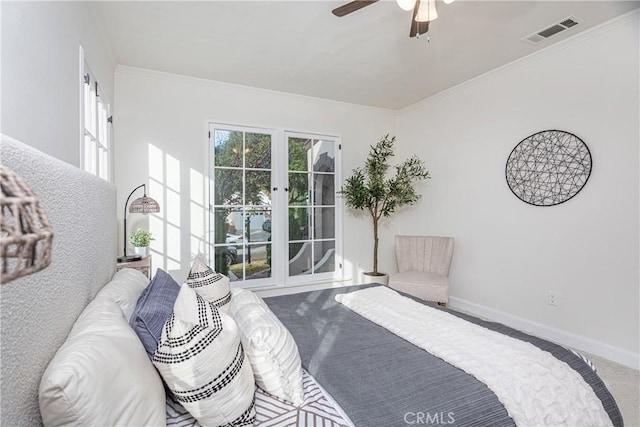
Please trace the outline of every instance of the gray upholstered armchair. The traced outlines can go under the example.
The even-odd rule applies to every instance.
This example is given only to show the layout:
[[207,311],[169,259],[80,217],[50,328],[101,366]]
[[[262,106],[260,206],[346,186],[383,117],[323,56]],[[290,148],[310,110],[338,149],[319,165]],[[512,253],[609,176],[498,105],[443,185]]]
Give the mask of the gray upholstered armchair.
[[389,287],[404,292],[425,300],[447,304],[449,297],[449,273],[454,243],[453,237],[396,235],[395,240],[395,247],[398,272],[389,276]]

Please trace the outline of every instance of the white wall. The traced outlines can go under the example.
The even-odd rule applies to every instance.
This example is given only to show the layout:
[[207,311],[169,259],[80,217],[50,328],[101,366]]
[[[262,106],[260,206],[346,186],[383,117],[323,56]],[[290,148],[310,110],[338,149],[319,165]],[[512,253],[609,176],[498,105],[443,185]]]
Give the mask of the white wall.
[[[207,123],[214,122],[342,136],[343,150],[343,171],[348,172],[360,165],[368,147],[386,133],[394,133],[396,129],[396,113],[390,110],[360,106],[209,81],[126,67],[117,67],[115,75],[115,86],[117,95],[115,118],[115,181],[118,188],[118,212],[121,217],[127,194],[139,184],[150,182],[149,195],[159,201],[162,207],[161,218],[134,215],[128,216],[128,228],[150,225],[152,229],[161,230],[152,244],[154,266],[166,269],[179,280],[186,278],[191,262],[191,255],[197,252],[191,240],[203,237],[203,204],[206,200],[204,196],[203,180],[206,175],[207,137]],[[372,247],[371,227],[368,221],[345,215],[346,238],[344,246],[347,274],[353,277],[358,262],[363,269],[370,268],[372,257],[369,250],[362,251],[362,247]]]
[[[638,368],[639,332],[639,74],[639,34],[637,13],[480,77],[400,111],[399,157],[415,152],[427,162],[433,176],[417,209],[407,210],[386,232],[453,235],[456,243],[451,273],[453,304],[531,328],[555,338]],[[513,196],[505,181],[505,163],[513,147],[525,137],[546,129],[561,129],[579,135],[591,150],[594,171],[583,190],[574,198],[556,207],[533,207]],[[547,305],[547,291],[555,291],[559,298],[558,308]]]
[[1,67],[1,111],[0,126],[1,132],[50,155],[73,165],[79,166],[80,134],[80,86],[79,47],[83,46],[86,59],[108,98],[113,102],[113,76],[114,64],[97,28],[87,2],[58,2],[0,1],[2,46]]

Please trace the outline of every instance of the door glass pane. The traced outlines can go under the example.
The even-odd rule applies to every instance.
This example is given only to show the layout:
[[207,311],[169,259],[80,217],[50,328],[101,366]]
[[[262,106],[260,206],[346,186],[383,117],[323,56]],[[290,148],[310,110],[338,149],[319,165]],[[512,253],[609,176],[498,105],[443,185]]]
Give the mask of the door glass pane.
[[262,243],[270,241],[271,234],[270,229],[270,210],[252,209],[247,209],[246,215],[245,230],[249,230],[245,234],[245,239],[247,243],[255,243],[262,242]]
[[315,256],[314,273],[332,272],[335,270],[335,241],[331,240],[329,241],[315,242],[314,252]]
[[229,208],[224,208],[218,207],[214,209],[213,222],[214,220],[214,236],[213,240],[215,244],[223,244],[228,242],[228,237],[230,233],[235,232],[235,227],[233,227],[233,209]]
[[313,181],[314,190],[313,193],[313,201],[314,205],[335,205],[335,193],[334,174],[314,174]]
[[288,266],[289,276],[308,274],[312,272],[312,247],[310,242],[306,242],[302,243],[289,243],[289,264]]
[[236,246],[232,245],[228,245],[226,250],[232,260],[232,261],[228,268],[228,276],[232,282],[240,280],[244,280],[245,276],[245,251],[243,245]]
[[289,160],[289,171],[309,171],[309,155],[308,151],[311,149],[312,143],[311,139],[297,138],[289,138],[288,144]]
[[309,183],[311,175],[312,174],[306,173],[293,172],[289,174],[288,194],[290,206],[310,205],[311,201],[309,199]]
[[335,172],[335,145],[334,141],[328,140],[314,140],[313,159],[313,170],[317,172]]
[[241,205],[243,201],[242,195],[243,179],[242,170],[234,169],[216,169],[214,174],[215,186],[215,205]]
[[271,171],[253,171],[249,170],[245,172],[245,205],[255,205],[271,206],[271,201],[270,197],[271,193]]
[[332,208],[314,208],[314,239],[330,239],[335,238],[335,208],[331,207]]
[[292,241],[309,239],[310,219],[311,208],[289,208],[289,240]]
[[245,150],[246,154],[246,163],[245,167],[249,168],[270,169],[271,167],[271,136],[267,134],[247,133],[246,136],[246,146]]
[[214,135],[214,166],[238,167],[242,167],[243,159],[243,133],[237,131],[219,130],[215,130]]

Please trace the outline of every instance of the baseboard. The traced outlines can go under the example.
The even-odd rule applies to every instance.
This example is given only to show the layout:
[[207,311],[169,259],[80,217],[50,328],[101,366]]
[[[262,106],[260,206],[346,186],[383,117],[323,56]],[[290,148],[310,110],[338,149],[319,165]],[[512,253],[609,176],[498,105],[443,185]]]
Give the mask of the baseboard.
[[602,357],[633,369],[640,370],[640,354],[604,343],[585,337],[535,322],[498,310],[455,297],[450,297],[449,306],[454,309],[472,314],[490,320],[502,323],[508,326],[557,343],[566,346]]

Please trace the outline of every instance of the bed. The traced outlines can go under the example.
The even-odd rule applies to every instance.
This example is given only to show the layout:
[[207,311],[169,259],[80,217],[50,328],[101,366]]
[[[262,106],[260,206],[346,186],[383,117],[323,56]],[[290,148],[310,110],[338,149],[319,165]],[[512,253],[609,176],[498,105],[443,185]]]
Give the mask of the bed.
[[[386,426],[418,424],[429,416],[440,423],[470,426],[510,426],[515,425],[504,407],[487,387],[472,376],[434,356],[339,304],[335,300],[336,295],[357,291],[368,286],[364,285],[267,298],[266,302],[292,333],[298,344],[303,365],[339,404],[357,426]],[[419,302],[492,330],[531,343],[571,366],[591,385],[609,415],[612,425],[624,425],[617,405],[587,359],[566,348],[512,329],[498,323],[488,322],[428,303]],[[404,297],[420,301],[408,295]]]
[[[3,161],[23,177],[42,198],[55,232],[51,266],[41,272],[2,285],[2,425],[18,426],[57,425],[198,425],[189,412],[166,395],[164,385],[129,322],[141,296],[151,286],[148,279],[138,271],[127,269],[115,273],[117,223],[115,219],[115,189],[110,185],[15,141],[2,137]],[[259,390],[251,396],[259,408],[256,425],[390,426],[423,425],[507,426],[515,424],[504,405],[484,383],[367,318],[337,299],[384,286],[364,285],[265,298],[261,303],[275,316],[295,342],[305,393],[302,406],[280,404],[272,395]],[[622,426],[623,422],[615,401],[587,360],[571,350],[494,323],[487,322],[426,303],[418,302],[436,313],[444,313],[527,343],[549,354],[576,373],[592,391],[607,418],[607,425]],[[64,382],[44,381],[50,371],[62,358],[63,375],[75,374],[73,388]],[[50,400],[67,411],[66,417],[50,423],[52,406],[45,402],[47,393],[59,396]],[[74,191],[87,188],[88,206],[73,206]],[[74,230],[78,228],[101,230],[87,241]],[[67,249],[79,245],[96,246],[93,251],[72,252]],[[71,214],[79,221],[67,221]]]

